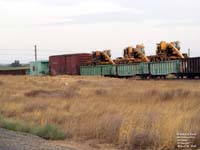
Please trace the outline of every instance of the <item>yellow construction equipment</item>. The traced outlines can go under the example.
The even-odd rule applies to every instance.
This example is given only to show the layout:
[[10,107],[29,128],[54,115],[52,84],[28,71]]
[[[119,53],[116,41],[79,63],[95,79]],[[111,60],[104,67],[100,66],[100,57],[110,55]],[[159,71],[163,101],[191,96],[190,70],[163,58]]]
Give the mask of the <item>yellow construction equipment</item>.
[[115,64],[111,58],[111,54],[110,50],[106,50],[102,51],[96,51],[92,52],[92,64],[97,65],[101,65],[110,64],[115,65]]
[[122,58],[117,58],[115,61],[114,59],[115,63],[120,64],[127,64],[141,62],[149,62],[149,59],[146,57],[144,48],[145,48],[142,44],[140,45],[136,45],[136,48],[130,47],[125,48],[124,51],[124,57]]
[[183,59],[184,57],[180,51],[180,49],[177,49],[174,44],[175,43],[169,43],[168,47],[169,45],[169,49],[170,47],[173,51],[173,54],[178,56],[179,57]]
[[148,57],[150,60],[151,61],[160,61],[169,60],[178,59],[182,59],[188,56],[186,54],[182,54],[180,50],[181,49],[180,44],[180,42],[178,41],[168,43],[164,41],[161,41],[161,42],[157,44],[157,46],[156,55],[152,56],[148,56]]

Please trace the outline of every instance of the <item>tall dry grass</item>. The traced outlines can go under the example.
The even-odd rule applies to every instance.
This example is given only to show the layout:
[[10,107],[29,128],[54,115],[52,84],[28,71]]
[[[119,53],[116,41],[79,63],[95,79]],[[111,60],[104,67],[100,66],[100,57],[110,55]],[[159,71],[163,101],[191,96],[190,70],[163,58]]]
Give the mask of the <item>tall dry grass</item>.
[[151,81],[141,81],[121,79],[94,77],[73,77],[69,76],[47,77],[27,77],[0,76],[0,105],[1,103],[0,111],[3,116],[23,121],[28,123],[33,126],[36,124],[42,125],[49,124],[54,124],[59,126],[65,131],[66,137],[85,140],[92,139],[96,139],[101,143],[112,143],[117,145],[124,149],[136,150],[139,149],[172,149],[176,147],[176,132],[188,132],[197,133],[198,137],[193,141],[195,145],[200,145],[200,140],[199,136],[200,130],[200,81],[175,81],[171,80],[159,81],[149,80]]

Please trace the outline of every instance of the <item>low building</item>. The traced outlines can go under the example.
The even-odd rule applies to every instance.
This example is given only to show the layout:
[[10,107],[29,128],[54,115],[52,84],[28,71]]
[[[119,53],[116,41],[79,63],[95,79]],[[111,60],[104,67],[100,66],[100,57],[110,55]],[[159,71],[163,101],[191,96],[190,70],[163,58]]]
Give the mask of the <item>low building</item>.
[[0,75],[27,75],[29,73],[30,69],[30,67],[13,67],[5,66],[1,66],[0,69]]
[[30,65],[30,75],[48,75],[49,73],[49,61],[33,61],[35,62],[31,62]]

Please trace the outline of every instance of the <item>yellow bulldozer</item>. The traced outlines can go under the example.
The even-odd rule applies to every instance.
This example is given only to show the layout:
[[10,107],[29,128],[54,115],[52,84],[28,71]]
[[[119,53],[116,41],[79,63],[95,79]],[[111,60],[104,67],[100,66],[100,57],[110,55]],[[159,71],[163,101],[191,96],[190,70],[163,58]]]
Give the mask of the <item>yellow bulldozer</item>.
[[156,55],[150,56],[148,56],[149,60],[152,61],[163,61],[167,60],[182,59],[187,57],[187,54],[182,54],[180,45],[180,42],[178,41],[168,43],[164,41],[161,41],[161,42],[157,44],[157,46]]
[[92,60],[91,64],[94,65],[103,65],[110,64],[114,65],[115,64],[113,60],[111,58],[111,54],[110,50],[106,50],[102,51],[93,51],[92,54]]
[[149,62],[149,59],[146,57],[145,52],[145,48],[142,44],[140,45],[136,45],[136,48],[132,47],[128,47],[124,49],[123,57],[120,57],[113,61],[117,64],[128,64],[142,62]]

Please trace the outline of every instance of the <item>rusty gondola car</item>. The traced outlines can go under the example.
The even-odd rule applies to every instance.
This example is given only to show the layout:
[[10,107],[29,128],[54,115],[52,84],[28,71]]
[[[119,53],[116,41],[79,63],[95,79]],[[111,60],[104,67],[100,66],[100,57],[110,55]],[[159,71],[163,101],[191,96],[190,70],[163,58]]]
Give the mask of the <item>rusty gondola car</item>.
[[180,69],[177,75],[179,77],[183,78],[185,77],[190,78],[194,78],[199,77],[200,79],[200,57],[195,57],[193,58],[188,58],[182,59],[178,62],[180,62]]

